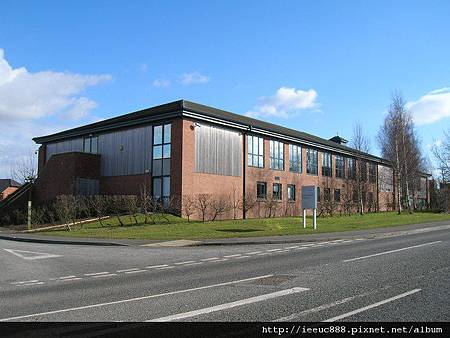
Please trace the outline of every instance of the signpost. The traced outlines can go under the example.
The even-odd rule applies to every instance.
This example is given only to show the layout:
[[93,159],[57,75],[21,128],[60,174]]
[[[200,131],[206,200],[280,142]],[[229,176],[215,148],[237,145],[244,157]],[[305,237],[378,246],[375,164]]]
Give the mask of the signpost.
[[302,186],[302,197],[303,219],[303,225],[305,229],[306,227],[306,210],[309,209],[313,209],[313,227],[315,231],[317,227],[316,221],[317,209],[317,187],[315,186]]

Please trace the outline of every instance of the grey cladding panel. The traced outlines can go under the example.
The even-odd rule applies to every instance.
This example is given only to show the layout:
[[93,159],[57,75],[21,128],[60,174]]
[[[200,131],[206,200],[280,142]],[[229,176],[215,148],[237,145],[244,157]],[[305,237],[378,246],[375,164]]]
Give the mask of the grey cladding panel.
[[98,151],[101,156],[101,174],[104,176],[112,176],[142,174],[151,170],[152,136],[152,126],[143,127],[123,130],[106,134],[100,134],[98,141]]
[[195,128],[195,171],[197,172],[231,176],[242,176],[242,133],[231,131],[226,129],[214,127],[202,124]]
[[64,141],[52,143],[47,144],[46,151],[46,162],[53,155],[62,153],[73,152],[82,152],[83,150],[83,140],[82,138],[79,138],[75,139],[71,139]]

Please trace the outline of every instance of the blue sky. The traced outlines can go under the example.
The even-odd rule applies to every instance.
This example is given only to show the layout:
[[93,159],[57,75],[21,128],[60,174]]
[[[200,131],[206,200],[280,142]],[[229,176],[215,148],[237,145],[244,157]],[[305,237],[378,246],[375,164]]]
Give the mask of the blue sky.
[[249,114],[258,118],[328,138],[337,134],[350,138],[354,121],[360,121],[372,141],[372,152],[378,154],[376,135],[394,90],[402,91],[415,118],[424,149],[442,136],[442,131],[450,126],[450,1],[444,1],[155,1],[2,1],[0,18],[0,123],[10,131],[0,136],[0,177],[9,176],[11,165],[36,148],[30,138],[182,98],[243,114]]

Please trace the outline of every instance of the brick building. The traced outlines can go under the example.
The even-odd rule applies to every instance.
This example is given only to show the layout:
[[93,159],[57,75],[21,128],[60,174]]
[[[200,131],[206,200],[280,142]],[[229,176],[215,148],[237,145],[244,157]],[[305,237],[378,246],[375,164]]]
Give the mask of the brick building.
[[21,184],[11,179],[0,179],[0,201],[5,199],[11,194],[15,192],[21,185]]
[[[237,211],[237,217],[265,217],[274,212],[278,215],[299,215],[301,211],[301,187],[307,185],[317,185],[321,202],[332,202],[341,210],[357,174],[364,180],[364,202],[368,210],[387,210],[395,206],[395,197],[393,171],[386,160],[370,154],[362,154],[345,145],[346,141],[338,136],[329,140],[291,129],[184,100],[180,100],[50,135],[34,138],[35,143],[41,144],[39,151],[39,176],[35,183],[34,198],[39,204],[51,200],[61,194],[139,194],[143,184],[148,185],[153,196],[166,201],[170,198],[180,203],[183,197],[207,194],[212,199],[224,198],[230,201],[242,200],[244,196],[255,199],[255,206],[244,215],[241,210],[228,211],[222,218],[231,218]],[[419,177],[421,191],[417,192],[426,205],[429,199],[427,176]],[[361,173],[357,172],[357,160],[361,165]]]

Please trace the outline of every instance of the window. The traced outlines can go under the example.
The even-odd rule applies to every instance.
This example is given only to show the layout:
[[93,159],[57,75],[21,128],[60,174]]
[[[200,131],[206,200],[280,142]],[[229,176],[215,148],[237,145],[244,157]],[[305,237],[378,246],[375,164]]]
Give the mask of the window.
[[98,152],[98,137],[86,137],[88,138],[84,138],[83,145],[83,152],[88,153],[97,154]]
[[291,185],[291,184],[287,186],[288,200],[289,201],[295,201],[296,198],[295,193],[295,185]]
[[289,144],[289,170],[292,172],[302,173],[302,158],[301,147],[296,145]]
[[317,187],[317,200],[318,202],[321,201],[320,188],[321,187]]
[[332,176],[332,158],[331,153],[325,152],[323,152],[322,163],[322,176]]
[[351,179],[355,179],[356,177],[356,170],[355,159],[353,158],[347,158],[348,168],[348,178]]
[[307,170],[307,174],[311,174],[316,175],[318,174],[318,154],[317,150],[309,148],[307,148],[306,151],[306,162],[307,160],[306,166]]
[[370,162],[369,167],[369,181],[372,183],[376,183],[377,177],[377,167],[376,163],[372,162]]
[[158,125],[153,127],[153,145],[152,174],[153,178],[152,183],[152,196],[157,200],[162,202],[165,207],[168,204],[170,195],[170,173],[171,141],[171,124],[166,124],[164,125]]
[[336,155],[335,161],[336,163],[336,170],[335,174],[337,178],[345,178],[345,158],[341,155]]
[[247,148],[248,146],[248,166],[259,167],[264,167],[264,139],[260,137],[248,135],[247,142],[248,140]]
[[331,189],[329,188],[324,188],[324,200],[327,201],[331,201]]
[[283,150],[284,145],[282,142],[270,140],[270,168],[273,169],[280,170],[284,170],[284,148]]
[[367,181],[367,162],[361,160],[360,163],[360,178],[363,182]]
[[340,202],[340,193],[341,195],[340,189],[335,189],[334,192],[334,201],[336,202]]
[[273,186],[273,198],[277,200],[282,200],[282,184],[278,183],[274,183]]
[[257,182],[257,198],[260,199],[266,199],[267,195],[267,186],[266,182]]

